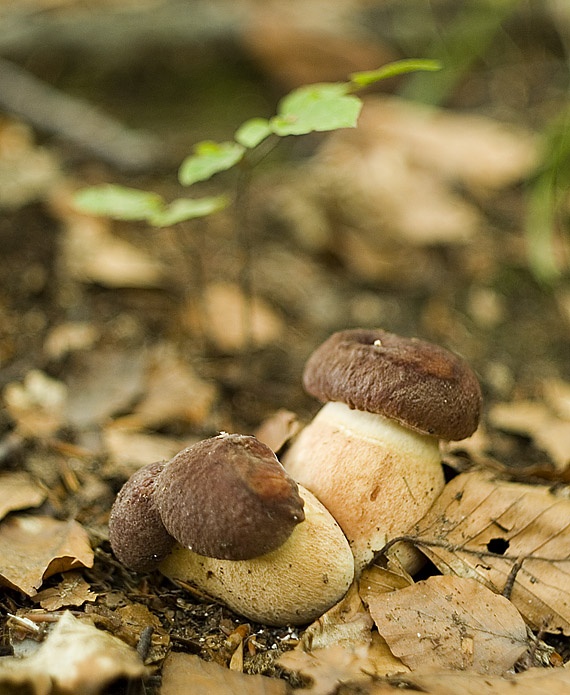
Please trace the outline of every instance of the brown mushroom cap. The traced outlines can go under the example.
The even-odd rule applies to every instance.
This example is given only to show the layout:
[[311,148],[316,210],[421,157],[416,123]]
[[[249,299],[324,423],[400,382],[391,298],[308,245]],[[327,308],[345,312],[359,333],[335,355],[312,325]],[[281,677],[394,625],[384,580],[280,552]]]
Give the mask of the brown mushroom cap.
[[201,555],[227,560],[243,560],[266,554],[283,544],[298,523],[304,520],[303,501],[298,492],[297,485],[287,474],[271,450],[252,436],[223,434],[200,442],[176,455],[161,472],[155,491],[156,504],[166,529],[182,545]]
[[148,571],[154,569],[166,556],[174,546],[175,540],[166,530],[154,503],[154,489],[157,476],[164,466],[165,462],[156,462],[143,467],[133,474],[120,490],[112,508],[109,521],[109,538],[114,553],[118,560],[135,571]]
[[401,337],[380,329],[355,329],[337,332],[324,342],[310,357],[305,368],[303,381],[306,391],[323,402],[342,401],[352,409],[380,414],[398,421],[409,428],[447,440],[460,440],[471,435],[478,426],[482,401],[481,389],[476,376],[465,361],[450,351],[426,341]]

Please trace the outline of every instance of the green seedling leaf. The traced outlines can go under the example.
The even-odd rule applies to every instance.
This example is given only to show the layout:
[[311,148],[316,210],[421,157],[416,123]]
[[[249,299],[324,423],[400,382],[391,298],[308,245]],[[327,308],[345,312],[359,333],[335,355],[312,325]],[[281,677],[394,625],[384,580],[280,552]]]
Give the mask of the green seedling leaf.
[[163,199],[158,194],[111,184],[105,184],[83,189],[77,192],[74,197],[75,207],[82,212],[124,220],[145,220],[164,206]]
[[245,151],[245,147],[237,142],[228,142],[218,143],[211,141],[203,141],[195,146],[194,153],[185,159],[179,170],[179,180],[182,185],[190,186],[194,183],[207,180],[216,173],[229,169],[241,160]]
[[411,72],[422,71],[439,71],[442,67],[440,62],[436,60],[424,59],[403,59],[385,65],[378,69],[374,70],[355,73],[350,76],[351,83],[358,88],[370,85],[381,80]]
[[360,99],[347,93],[351,85],[344,83],[325,83],[300,87],[283,98],[279,105],[278,114],[270,122],[272,131],[279,136],[300,135],[312,132],[336,130],[340,128],[355,127],[362,104]]
[[235,140],[244,147],[251,149],[255,147],[268,137],[273,132],[269,121],[263,118],[252,118],[241,125],[235,133]]
[[160,227],[164,227],[173,225],[191,219],[207,216],[221,210],[226,207],[229,201],[227,197],[223,195],[196,199],[177,199],[173,201],[164,209],[156,212],[148,219],[153,226]]

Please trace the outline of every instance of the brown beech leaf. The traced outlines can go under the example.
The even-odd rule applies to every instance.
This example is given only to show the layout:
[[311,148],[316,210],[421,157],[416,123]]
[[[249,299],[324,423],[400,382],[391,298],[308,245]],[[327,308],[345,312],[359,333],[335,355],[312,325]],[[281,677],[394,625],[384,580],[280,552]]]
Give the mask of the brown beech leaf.
[[74,521],[61,521],[45,516],[16,515],[4,520],[0,525],[0,583],[19,590],[32,597],[46,578],[54,574],[81,567],[92,567],[94,558],[87,534],[81,525]]
[[0,661],[0,692],[30,692],[34,695],[48,695],[52,693],[73,693],[79,695],[97,695],[106,685],[119,678],[140,678],[146,674],[146,670],[135,650],[108,633],[96,628],[91,624],[79,620],[67,611],[62,616],[45,641],[33,655],[26,658],[6,657]]
[[452,672],[446,671],[423,674],[411,674],[392,680],[391,685],[381,684],[369,690],[366,695],[387,695],[406,692],[419,692],[431,695],[534,695],[559,694],[570,692],[570,668],[547,669],[543,668],[532,668],[524,672],[504,677],[477,674],[470,672]]
[[162,673],[162,682],[161,695],[285,695],[288,691],[287,686],[284,681],[260,675],[249,675],[230,670],[218,664],[201,660],[198,656],[177,652],[171,652],[164,662]]
[[501,675],[510,669],[528,647],[525,623],[517,610],[507,599],[494,593],[475,580],[451,576],[432,576],[426,580],[396,591],[378,593],[375,597],[369,592],[367,597],[368,607],[380,634],[385,639],[393,654],[401,659],[411,670],[441,669],[448,668]]
[[262,422],[255,432],[255,436],[261,441],[271,448],[274,452],[278,453],[285,444],[290,440],[302,429],[302,425],[298,419],[297,414],[285,409],[280,409],[274,413]]
[[65,573],[61,581],[57,586],[42,590],[33,597],[34,602],[39,603],[41,607],[48,611],[56,611],[63,607],[80,606],[87,602],[93,602],[97,599],[97,594],[91,591],[91,587],[85,580],[79,572],[70,571]]
[[564,634],[570,634],[570,500],[547,487],[497,480],[491,472],[475,471],[460,475],[448,483],[434,505],[412,531],[421,549],[442,573],[474,578],[498,593],[506,593],[531,627],[552,632],[562,630]]
[[407,672],[408,668],[396,657],[391,652],[383,638],[375,631],[369,645],[362,644],[353,646],[337,644],[309,652],[296,649],[282,655],[277,663],[285,669],[296,672],[311,679],[312,684],[308,691],[306,689],[294,691],[299,694],[307,692],[311,695],[331,695],[337,692],[340,685],[349,685],[364,688],[376,678],[394,674]]
[[51,378],[41,371],[33,369],[29,371],[25,377],[23,383],[15,382],[8,383],[4,389],[3,396],[7,411],[16,424],[17,431],[24,437],[48,437],[52,435],[61,427],[64,422],[67,394],[67,390],[64,384]]
[[15,471],[13,472],[4,472],[0,473],[0,520],[4,518],[9,512],[17,510],[36,507],[40,506],[47,496],[45,491],[37,485],[31,476],[27,473],[23,471]]

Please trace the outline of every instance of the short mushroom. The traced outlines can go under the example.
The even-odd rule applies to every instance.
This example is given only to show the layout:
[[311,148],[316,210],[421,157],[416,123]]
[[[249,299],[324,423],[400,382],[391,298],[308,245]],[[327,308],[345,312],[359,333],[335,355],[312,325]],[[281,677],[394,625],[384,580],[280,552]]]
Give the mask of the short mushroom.
[[[465,361],[453,353],[429,342],[401,337],[380,329],[354,329],[335,333],[311,355],[304,370],[303,381],[306,391],[326,404],[300,433],[282,457],[284,466],[294,479],[315,494],[337,521],[351,544],[357,574],[368,564],[389,539],[407,533],[430,507],[444,485],[438,440],[459,440],[470,436],[477,429],[482,399],[478,380]],[[418,569],[419,554],[407,546],[399,545],[397,553],[405,568],[412,573]]]
[[352,554],[346,538],[330,514],[311,494],[299,487],[287,474],[271,450],[254,437],[224,434],[201,442],[180,452],[169,463],[147,466],[129,479],[119,494],[111,512],[109,534],[113,549],[118,558],[134,570],[148,570],[157,566],[168,577],[191,583],[250,619],[269,624],[303,623],[312,620],[340,600],[349,587],[354,575]]

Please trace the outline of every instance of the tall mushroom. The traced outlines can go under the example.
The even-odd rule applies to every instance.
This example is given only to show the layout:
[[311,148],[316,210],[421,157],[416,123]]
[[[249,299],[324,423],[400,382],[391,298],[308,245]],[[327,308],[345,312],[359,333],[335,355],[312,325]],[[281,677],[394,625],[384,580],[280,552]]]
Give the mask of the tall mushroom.
[[119,559],[136,571],[157,568],[169,578],[190,583],[252,620],[269,624],[305,623],[317,617],[342,598],[352,581],[354,573],[353,560],[348,542],[329,512],[307,491],[299,487],[286,473],[272,451],[253,436],[223,434],[203,441],[178,453],[170,462],[147,465],[128,480],[118,495],[110,516],[109,534],[113,550]]
[[[295,480],[315,494],[336,519],[349,541],[354,555],[357,574],[368,564],[389,538],[404,534],[422,517],[444,486],[438,440],[460,440],[472,434],[477,428],[482,401],[480,386],[472,370],[463,359],[439,346],[420,340],[401,337],[383,330],[354,329],[335,333],[312,354],[305,367],[303,381],[306,391],[326,404],[301,432],[283,456],[283,465]],[[411,573],[418,568],[418,555],[410,548],[400,546],[399,557]]]

